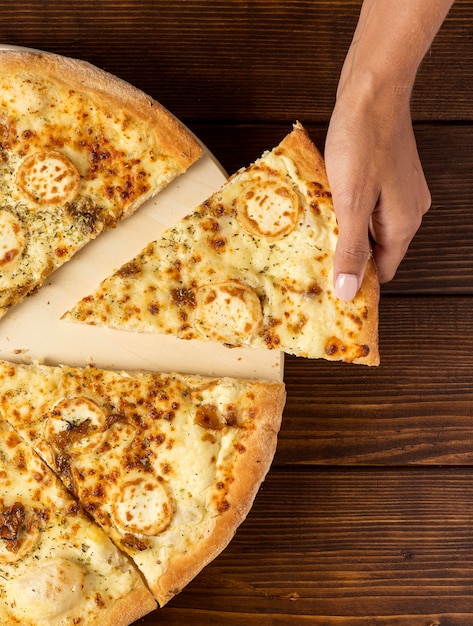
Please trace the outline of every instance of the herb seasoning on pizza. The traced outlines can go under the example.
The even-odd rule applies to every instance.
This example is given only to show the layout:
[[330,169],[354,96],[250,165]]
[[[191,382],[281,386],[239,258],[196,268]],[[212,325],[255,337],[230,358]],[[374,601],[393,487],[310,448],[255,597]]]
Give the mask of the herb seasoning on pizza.
[[247,514],[273,459],[285,398],[284,384],[277,382],[142,372],[115,372],[97,369],[14,364],[0,361],[0,411],[10,424],[46,462],[85,509],[118,547],[134,561],[161,606],[180,590],[206,565],[224,549]]
[[216,340],[231,346],[254,346],[280,350],[300,356],[375,365],[379,362],[378,339],[378,310],[379,286],[374,260],[370,259],[360,291],[352,302],[341,302],[335,295],[333,285],[333,256],[337,239],[337,225],[323,159],[300,124],[296,124],[292,132],[273,150],[267,152],[252,165],[239,171],[218,191],[205,202],[102,283],[93,295],[85,296],[63,319],[136,331],[172,334],[184,339]]
[[49,468],[8,423],[0,420],[0,578],[0,623],[4,626],[48,626],[63,624],[78,624],[104,626],[126,626],[156,608],[156,602],[144,583],[138,570],[84,511]]
[[201,147],[178,121],[157,102],[129,84],[85,62],[47,53],[19,50],[0,50],[0,318],[24,297],[40,287],[47,276],[64,263],[77,251],[104,230],[113,227],[190,166],[201,155]]

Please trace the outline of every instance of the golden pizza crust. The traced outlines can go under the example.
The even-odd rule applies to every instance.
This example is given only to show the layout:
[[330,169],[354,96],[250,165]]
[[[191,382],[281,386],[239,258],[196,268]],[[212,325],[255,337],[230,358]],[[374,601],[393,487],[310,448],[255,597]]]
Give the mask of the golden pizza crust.
[[[296,123],[292,132],[285,137],[279,145],[279,149],[287,155],[292,161],[296,163],[302,177],[307,181],[315,180],[322,184],[326,192],[330,193],[330,189],[323,157],[311,140],[307,132],[300,123]],[[357,297],[364,300],[369,311],[370,318],[369,323],[363,325],[362,330],[357,338],[357,343],[365,344],[370,347],[368,354],[356,356],[352,362],[358,364],[363,364],[375,366],[380,363],[378,340],[378,320],[379,314],[378,309],[380,289],[377,270],[374,258],[370,257],[367,264],[363,281]]]
[[258,408],[255,417],[255,429],[247,433],[238,444],[246,447],[246,453],[239,456],[232,473],[234,480],[224,495],[222,511],[216,520],[214,529],[210,536],[199,543],[187,554],[174,559],[171,567],[150,587],[161,607],[187,585],[204,567],[218,556],[230,542],[237,529],[246,518],[262,483],[271,465],[276,449],[278,436],[286,397],[283,385],[268,385],[261,381],[255,391],[255,404]]
[[323,157],[310,138],[307,132],[299,122],[296,122],[291,133],[285,136],[275,151],[277,153],[281,150],[289,156],[293,162],[297,164],[297,168],[302,178],[307,181],[316,181],[323,186],[326,191],[329,191],[329,184]]
[[144,124],[154,136],[156,143],[164,153],[171,155],[178,168],[186,169],[202,155],[202,149],[199,143],[189,132],[168,110],[155,100],[129,83],[85,61],[51,53],[20,50],[0,50],[0,70],[4,73],[16,71],[24,71],[49,80],[61,88],[65,87],[95,95],[98,103],[114,109],[128,110],[133,117]]
[[114,604],[114,605],[108,612],[105,619],[101,622],[100,626],[128,626],[143,617],[157,608],[156,604],[146,588],[132,591]]
[[[17,430],[42,457],[116,545],[134,561],[159,604],[164,605],[225,548],[248,513],[273,459],[285,401],[284,383],[139,371],[115,372],[90,367],[86,369],[0,362],[0,410]],[[156,479],[171,495],[169,516],[160,528],[138,528],[135,520],[148,522],[149,487]],[[123,501],[118,525],[112,510],[127,486],[145,486],[141,494],[133,493],[128,511]],[[104,423],[94,417],[90,402],[104,410]],[[51,420],[69,424],[64,431],[61,423],[52,425]],[[73,400],[77,398],[88,397],[88,403]],[[81,456],[81,441],[86,455]]]

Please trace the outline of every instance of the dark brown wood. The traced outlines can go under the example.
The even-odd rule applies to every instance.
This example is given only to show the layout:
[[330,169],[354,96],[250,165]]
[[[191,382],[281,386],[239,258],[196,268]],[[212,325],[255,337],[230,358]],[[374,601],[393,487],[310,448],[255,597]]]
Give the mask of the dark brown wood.
[[[227,549],[164,608],[137,622],[149,626],[465,626],[473,625],[473,119],[473,0],[457,0],[419,71],[411,103],[419,150],[432,194],[432,206],[393,282],[383,288],[380,310],[381,367],[370,368],[287,357],[285,373],[288,397],[275,461],[250,514]],[[48,50],[85,59],[122,77],[156,97],[196,133],[230,174],[279,142],[298,118],[322,151],[340,71],[361,6],[361,0],[74,0],[0,0],[0,41]]]
[[[300,468],[272,471],[257,499],[253,510],[227,550],[159,613],[161,624],[227,624],[290,625],[415,624],[470,625],[473,603],[471,561],[471,518],[473,514],[472,468],[412,468],[408,470]],[[154,625],[151,615],[144,623]]]
[[[0,40],[9,43],[37,47],[84,58],[115,73],[135,84],[160,100],[178,116],[187,120],[278,121],[300,117],[311,122],[327,120],[331,112],[341,65],[352,36],[362,0],[255,0],[248,2],[241,0],[142,0],[138,2],[107,0],[23,0],[19,2],[1,0]],[[472,120],[471,85],[467,79],[473,65],[472,33],[472,0],[458,0],[421,68],[413,100],[414,118],[422,120]]]
[[473,347],[471,297],[399,297],[387,296],[382,299],[380,309],[380,345],[382,360],[380,367],[367,368],[287,357],[285,371],[288,398],[275,463],[293,465],[362,465],[401,466],[420,464],[431,465],[473,465]]

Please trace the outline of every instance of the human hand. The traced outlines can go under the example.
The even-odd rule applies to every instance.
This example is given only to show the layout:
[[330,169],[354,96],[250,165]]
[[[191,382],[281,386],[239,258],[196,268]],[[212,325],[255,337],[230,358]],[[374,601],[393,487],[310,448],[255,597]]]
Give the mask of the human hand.
[[339,228],[339,236],[334,259],[334,278],[336,295],[343,300],[351,300],[359,289],[370,253],[370,236],[373,255],[377,265],[380,283],[385,283],[392,279],[432,200],[420,162],[411,120],[408,97],[380,97],[371,91],[367,96],[350,95],[346,89],[338,99],[331,118],[325,146],[325,161]]

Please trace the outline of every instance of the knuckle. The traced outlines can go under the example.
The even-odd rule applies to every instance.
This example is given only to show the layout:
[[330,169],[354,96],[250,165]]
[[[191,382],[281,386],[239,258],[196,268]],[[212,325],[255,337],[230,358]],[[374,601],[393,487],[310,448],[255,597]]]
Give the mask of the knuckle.
[[408,240],[412,239],[421,226],[423,213],[416,213],[412,218],[410,222],[408,223],[403,231],[401,231],[401,235],[400,240]]
[[360,244],[360,245],[353,244],[348,246],[343,247],[341,251],[341,257],[345,260],[352,263],[358,263],[362,264],[367,262],[370,256],[370,250],[365,246]]
[[378,279],[381,284],[384,284],[390,282],[394,277],[396,273],[397,267],[395,268],[390,268],[388,269],[380,268],[378,264]]
[[427,213],[431,206],[432,200],[431,193],[426,180],[423,177],[423,183],[420,187],[417,199],[416,206],[416,211],[420,214],[420,218]]
[[404,239],[412,239],[421,226],[423,219],[425,215],[429,210],[431,206],[431,199],[430,192],[427,192],[422,199],[419,200],[415,209],[411,214],[408,222],[406,222],[405,234]]
[[346,185],[338,190],[334,200],[334,207],[338,217],[353,221],[369,215],[372,211],[376,203],[376,199],[367,194],[365,189],[359,189],[353,185],[350,186]]
[[427,192],[423,202],[421,206],[421,212],[422,216],[426,214],[429,210],[431,207],[432,200],[431,196],[430,191],[427,190]]

